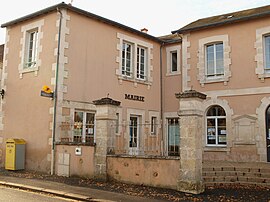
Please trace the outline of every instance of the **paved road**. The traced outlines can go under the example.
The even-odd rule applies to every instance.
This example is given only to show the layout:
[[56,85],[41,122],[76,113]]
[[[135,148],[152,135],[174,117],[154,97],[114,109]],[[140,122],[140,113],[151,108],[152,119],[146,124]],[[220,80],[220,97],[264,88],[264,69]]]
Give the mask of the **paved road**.
[[73,200],[67,199],[63,199],[58,197],[54,197],[54,196],[36,193],[24,191],[22,190],[9,188],[1,186],[0,187],[0,202],[34,202],[38,201],[47,202],[60,202],[75,201]]

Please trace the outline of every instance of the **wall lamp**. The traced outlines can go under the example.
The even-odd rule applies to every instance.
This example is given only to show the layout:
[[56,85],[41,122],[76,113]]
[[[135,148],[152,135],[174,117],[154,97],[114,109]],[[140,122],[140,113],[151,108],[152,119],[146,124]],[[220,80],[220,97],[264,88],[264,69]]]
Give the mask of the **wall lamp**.
[[3,89],[1,89],[0,94],[2,99],[3,99],[5,94],[5,90]]

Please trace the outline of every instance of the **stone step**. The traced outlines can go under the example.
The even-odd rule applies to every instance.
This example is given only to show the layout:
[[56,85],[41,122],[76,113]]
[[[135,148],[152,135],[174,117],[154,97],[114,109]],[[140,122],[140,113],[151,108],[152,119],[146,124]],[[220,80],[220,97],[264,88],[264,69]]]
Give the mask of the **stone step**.
[[253,172],[255,171],[247,172],[231,171],[203,171],[202,174],[204,176],[235,176],[244,177],[242,176],[247,177],[254,177],[269,178],[270,180],[270,172]]
[[202,176],[206,186],[210,186],[216,184],[241,184],[245,185],[246,184],[250,184],[270,187],[270,163],[258,162],[228,162],[224,161],[220,162],[213,162],[209,161],[207,162],[203,162]]
[[228,176],[203,176],[203,179],[206,184],[209,183],[213,183],[211,182],[218,183],[229,182],[236,183],[234,182],[240,183],[244,182],[242,183],[248,182],[254,184],[260,183],[262,184],[266,184],[270,185],[270,178],[251,177],[246,177]]

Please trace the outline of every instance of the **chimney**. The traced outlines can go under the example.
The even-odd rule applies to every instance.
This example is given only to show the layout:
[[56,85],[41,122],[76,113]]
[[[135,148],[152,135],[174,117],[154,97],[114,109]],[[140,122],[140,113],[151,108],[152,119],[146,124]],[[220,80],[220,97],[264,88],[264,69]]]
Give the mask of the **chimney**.
[[146,33],[148,32],[148,29],[147,28],[143,28],[142,30],[141,28],[141,32]]

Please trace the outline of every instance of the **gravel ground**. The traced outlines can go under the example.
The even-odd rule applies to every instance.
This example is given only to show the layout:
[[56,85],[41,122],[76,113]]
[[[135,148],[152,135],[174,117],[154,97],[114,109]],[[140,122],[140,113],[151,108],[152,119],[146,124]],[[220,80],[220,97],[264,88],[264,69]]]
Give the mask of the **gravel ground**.
[[269,188],[251,185],[238,185],[234,184],[228,185],[220,185],[212,187],[207,187],[205,193],[198,195],[189,194],[167,189],[155,188],[142,185],[135,185],[122,183],[113,181],[105,182],[101,182],[90,179],[75,177],[63,177],[52,175],[31,171],[7,171],[0,168],[0,175],[26,178],[31,179],[35,179],[53,181],[63,183],[70,185],[88,187],[109,191],[121,193],[136,196],[146,197],[171,201],[190,201],[197,202],[202,201],[225,202],[241,202],[239,201],[248,202],[270,202],[270,192]]

